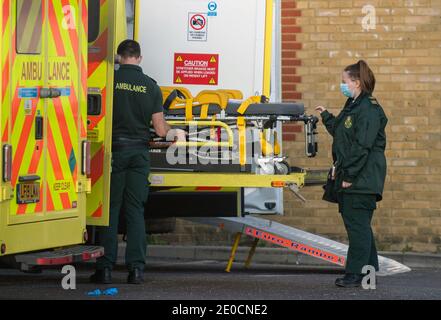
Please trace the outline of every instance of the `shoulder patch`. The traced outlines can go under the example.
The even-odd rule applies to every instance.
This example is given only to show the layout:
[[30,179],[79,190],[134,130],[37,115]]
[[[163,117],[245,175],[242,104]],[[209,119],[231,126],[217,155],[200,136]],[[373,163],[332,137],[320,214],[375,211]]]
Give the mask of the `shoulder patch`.
[[345,120],[344,124],[345,126],[345,128],[349,129],[351,128],[353,124],[352,120],[352,116],[349,115]]

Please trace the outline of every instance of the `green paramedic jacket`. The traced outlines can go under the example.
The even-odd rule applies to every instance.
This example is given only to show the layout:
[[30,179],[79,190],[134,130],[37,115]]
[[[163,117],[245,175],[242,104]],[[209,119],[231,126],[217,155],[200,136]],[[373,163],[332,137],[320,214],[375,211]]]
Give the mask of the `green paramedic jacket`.
[[[351,98],[349,98],[340,114],[336,117],[327,111],[321,113],[322,120],[327,130],[333,137],[332,154],[334,163],[336,167],[336,176],[335,191],[354,194],[376,194],[377,201],[381,201],[384,187],[387,166],[385,155],[386,139],[385,128],[388,121],[384,111],[375,98],[366,93],[362,93],[355,101]],[[346,189],[342,188],[342,181],[351,182],[352,186]]]
[[140,66],[128,64],[120,65],[119,70],[115,71],[114,78],[113,122],[113,138],[120,138],[137,139],[149,141],[150,137],[150,125],[153,113],[163,112],[162,103],[162,94],[160,89],[154,80],[144,74]]

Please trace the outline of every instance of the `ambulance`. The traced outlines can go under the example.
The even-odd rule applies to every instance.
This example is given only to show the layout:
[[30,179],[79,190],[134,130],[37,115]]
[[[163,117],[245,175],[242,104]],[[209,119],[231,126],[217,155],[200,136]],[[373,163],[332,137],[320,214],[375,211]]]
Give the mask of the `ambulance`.
[[[182,148],[198,147],[203,142],[215,147],[226,146],[230,153],[231,164],[224,166],[192,167],[185,166],[169,167],[164,161],[164,149],[157,146],[167,142],[155,140],[151,143],[153,171],[150,177],[151,193],[146,214],[159,217],[240,217],[252,213],[283,214],[283,186],[297,192],[304,184],[305,170],[288,166],[281,154],[282,121],[302,121],[305,125],[307,156],[314,156],[317,150],[314,138],[316,118],[305,115],[301,105],[282,105],[276,95],[278,79],[274,77],[278,58],[271,53],[275,47],[273,25],[277,23],[274,12],[274,2],[270,0],[219,1],[169,0],[154,1],[148,0],[0,0],[1,54],[0,101],[1,105],[0,120],[1,149],[0,154],[0,257],[13,256],[25,271],[40,266],[71,263],[93,259],[103,255],[102,247],[92,245],[95,227],[108,225],[111,156],[113,75],[117,67],[115,49],[122,39],[133,38],[141,43],[144,56],[143,69],[161,85],[166,105],[166,118],[170,125],[188,130],[193,125],[198,134],[208,131],[208,140],[188,141]],[[257,157],[260,163],[247,162],[248,138],[262,148]]]
[[[110,170],[110,145],[105,136],[111,136],[111,126],[106,126],[106,110],[110,110],[113,84],[114,56],[116,21],[116,1],[56,0],[2,0],[0,18],[1,38],[0,119],[1,144],[0,163],[1,174],[0,193],[0,257],[13,255],[24,269],[37,265],[64,264],[96,258],[103,254],[103,248],[92,246],[76,246],[88,241],[87,224],[106,225],[109,217],[101,213],[108,211],[108,201]],[[99,29],[89,28],[89,20],[101,20]],[[88,104],[101,110],[94,109],[88,117]]]

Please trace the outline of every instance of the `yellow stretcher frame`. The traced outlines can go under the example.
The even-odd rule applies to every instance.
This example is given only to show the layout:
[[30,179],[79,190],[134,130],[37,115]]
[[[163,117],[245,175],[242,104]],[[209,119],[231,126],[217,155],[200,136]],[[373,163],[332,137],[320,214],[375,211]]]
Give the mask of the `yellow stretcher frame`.
[[248,188],[276,188],[285,187],[291,184],[296,184],[299,188],[304,187],[306,172],[296,173],[292,173],[288,175],[262,175],[251,173],[217,173],[171,172],[154,172],[150,174],[149,180],[151,184],[150,187],[223,187],[225,188],[230,187],[235,188],[239,187]]

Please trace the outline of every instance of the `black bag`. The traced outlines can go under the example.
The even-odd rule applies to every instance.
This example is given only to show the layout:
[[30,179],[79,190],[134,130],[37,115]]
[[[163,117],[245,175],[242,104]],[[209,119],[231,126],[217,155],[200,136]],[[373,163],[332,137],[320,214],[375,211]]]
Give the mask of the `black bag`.
[[335,190],[335,173],[334,175],[334,179],[332,179],[333,175],[333,171],[336,169],[333,166],[329,171],[327,178],[327,181],[325,185],[323,185],[324,193],[322,199],[323,200],[333,203],[338,203],[337,193]]

